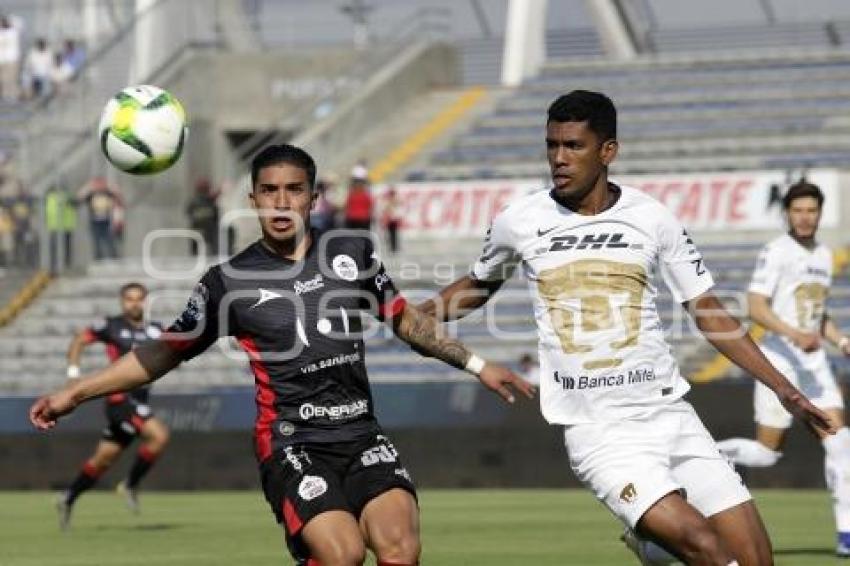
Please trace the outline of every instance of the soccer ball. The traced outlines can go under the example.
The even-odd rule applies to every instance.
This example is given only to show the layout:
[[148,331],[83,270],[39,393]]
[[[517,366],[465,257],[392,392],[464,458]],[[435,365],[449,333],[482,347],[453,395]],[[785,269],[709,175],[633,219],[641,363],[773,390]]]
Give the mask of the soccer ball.
[[98,129],[98,137],[102,151],[109,161],[120,170],[133,174],[151,174],[166,170],[180,158],[187,132],[185,111],[179,101],[167,91],[154,86],[139,85],[125,88],[108,101],[102,113]]

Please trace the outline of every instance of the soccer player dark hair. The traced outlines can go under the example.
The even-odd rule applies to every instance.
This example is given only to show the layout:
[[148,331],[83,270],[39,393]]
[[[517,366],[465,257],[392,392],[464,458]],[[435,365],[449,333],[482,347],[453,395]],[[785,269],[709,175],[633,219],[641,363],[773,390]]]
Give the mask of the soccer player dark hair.
[[592,131],[603,141],[616,140],[617,134],[617,113],[613,101],[605,95],[597,92],[582,90],[574,90],[556,99],[549,107],[547,123],[552,122],[587,122],[588,129]]
[[813,198],[817,201],[819,209],[822,208],[825,198],[823,193],[819,187],[802,179],[789,187],[782,199],[782,206],[785,211],[789,210],[793,201],[800,198],[809,197]]
[[147,288],[142,284],[138,282],[130,282],[120,287],[120,296],[122,297],[129,291],[134,289],[138,290],[145,296],[147,296],[148,292]]
[[317,171],[315,162],[311,156],[304,150],[296,146],[288,144],[269,145],[262,150],[252,159],[251,168],[251,182],[253,191],[260,170],[266,167],[285,163],[300,168],[304,170],[308,178],[310,191],[312,191],[315,186]]

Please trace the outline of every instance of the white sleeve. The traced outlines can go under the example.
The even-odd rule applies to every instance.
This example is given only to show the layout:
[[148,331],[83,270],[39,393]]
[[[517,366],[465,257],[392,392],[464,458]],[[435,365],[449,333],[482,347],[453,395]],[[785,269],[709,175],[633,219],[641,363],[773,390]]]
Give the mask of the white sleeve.
[[660,251],[660,264],[662,277],[677,302],[682,303],[691,300],[710,289],[714,286],[714,282],[701,254],[696,247],[691,237],[681,223],[665,208],[661,215],[661,222],[659,227]]
[[471,274],[474,279],[481,281],[503,281],[510,278],[520,260],[519,254],[511,237],[506,214],[500,213],[493,221],[485,237],[482,253],[472,267]]
[[776,289],[782,270],[782,262],[781,251],[778,246],[765,246],[760,252],[756,261],[756,265],[747,291],[768,297],[772,297]]

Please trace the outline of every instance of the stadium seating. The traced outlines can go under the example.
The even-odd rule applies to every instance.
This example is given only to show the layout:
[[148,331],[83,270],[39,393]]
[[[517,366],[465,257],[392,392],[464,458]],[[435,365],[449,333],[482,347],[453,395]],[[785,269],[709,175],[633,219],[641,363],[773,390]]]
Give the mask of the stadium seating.
[[843,42],[846,38],[847,23],[830,25],[819,21],[806,22],[775,22],[769,25],[763,24],[744,24],[724,26],[702,27],[693,26],[657,29],[648,34],[648,42],[656,52],[671,53],[745,49],[750,50],[784,48],[792,46],[796,49],[826,48]]
[[674,172],[827,166],[846,166],[850,161],[850,122],[844,116],[850,106],[850,56],[837,50],[795,54],[734,56],[728,55],[671,55],[644,58],[630,63],[550,59],[538,77],[503,95],[494,111],[484,116],[446,148],[433,154],[427,165],[408,172],[408,178],[439,180],[545,176],[545,153],[542,141],[546,107],[556,96],[576,88],[600,90],[612,96],[619,108],[621,151],[613,173],[669,173]]

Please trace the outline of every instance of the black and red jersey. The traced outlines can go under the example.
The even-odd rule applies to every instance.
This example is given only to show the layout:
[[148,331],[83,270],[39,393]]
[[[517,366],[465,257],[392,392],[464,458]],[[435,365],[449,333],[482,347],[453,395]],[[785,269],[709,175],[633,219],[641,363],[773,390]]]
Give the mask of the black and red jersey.
[[221,336],[234,336],[248,355],[255,379],[257,412],[255,431],[255,451],[260,462],[285,445],[307,442],[336,442],[354,439],[377,430],[365,364],[361,312],[369,312],[381,319],[398,314],[405,304],[383,266],[369,238],[349,236],[314,241],[303,260],[295,262],[281,258],[259,241],[224,263],[211,268],[198,283],[186,307],[166,335],[166,342],[187,360],[201,353]]
[[[146,322],[139,326],[133,325],[123,316],[106,317],[103,321],[84,329],[85,344],[90,344],[96,342],[104,343],[109,361],[113,362],[140,344],[160,338],[164,328],[157,322]],[[147,404],[149,397],[149,386],[142,386],[128,392],[129,396],[138,402]],[[117,402],[123,399],[123,394],[116,394],[109,397],[110,402]]]

